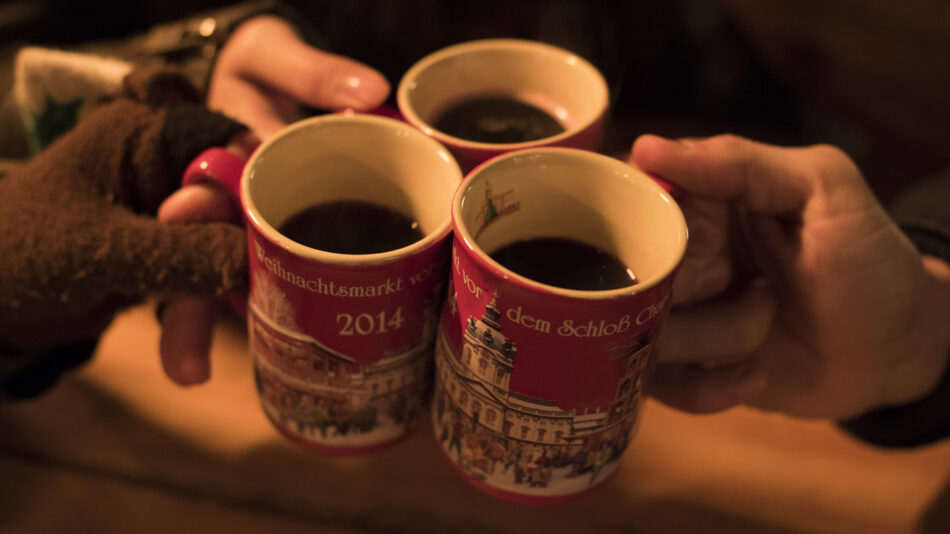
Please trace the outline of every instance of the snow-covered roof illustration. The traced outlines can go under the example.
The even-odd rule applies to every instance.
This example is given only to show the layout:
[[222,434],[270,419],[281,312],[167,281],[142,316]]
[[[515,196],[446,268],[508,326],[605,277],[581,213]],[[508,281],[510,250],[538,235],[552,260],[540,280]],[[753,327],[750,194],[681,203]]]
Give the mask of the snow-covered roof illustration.
[[287,327],[273,321],[264,314],[258,311],[252,301],[249,306],[250,311],[254,314],[255,318],[272,330],[284,337],[306,344],[316,347],[319,351],[325,353],[346,363],[355,363],[356,360],[325,345],[314,338],[299,330]]

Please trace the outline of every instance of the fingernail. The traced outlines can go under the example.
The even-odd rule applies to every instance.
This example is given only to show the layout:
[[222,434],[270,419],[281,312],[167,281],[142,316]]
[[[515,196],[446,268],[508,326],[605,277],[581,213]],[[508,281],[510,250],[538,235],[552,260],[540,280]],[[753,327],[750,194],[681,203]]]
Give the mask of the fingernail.
[[371,69],[357,69],[341,77],[341,97],[344,101],[344,106],[362,110],[377,107],[386,99],[390,89],[389,83],[380,75]]
[[194,359],[190,358],[185,358],[179,366],[179,380],[181,385],[195,385],[203,383],[209,378],[210,372],[209,367]]

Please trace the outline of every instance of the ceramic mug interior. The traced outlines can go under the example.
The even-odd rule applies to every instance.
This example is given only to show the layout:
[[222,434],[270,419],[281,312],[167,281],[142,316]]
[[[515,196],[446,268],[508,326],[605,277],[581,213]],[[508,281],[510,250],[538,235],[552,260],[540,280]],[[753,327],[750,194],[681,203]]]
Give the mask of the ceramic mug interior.
[[[664,280],[679,263],[685,250],[688,233],[682,213],[670,195],[645,174],[616,159],[586,151],[564,148],[538,148],[509,153],[490,160],[471,173],[457,193],[453,205],[453,215],[458,236],[481,256],[482,260],[511,278],[520,279],[525,285],[584,298],[602,298],[610,293],[623,294],[640,291]],[[537,237],[567,238],[593,245],[614,255],[637,275],[637,284],[629,287],[604,291],[580,291],[546,286],[507,270],[488,256],[509,243]],[[486,197],[495,197],[499,215],[486,224],[484,209]]]
[[[601,119],[608,105],[608,89],[602,74],[585,59],[566,50],[544,43],[514,39],[488,39],[459,44],[438,51],[422,59],[407,71],[397,90],[398,105],[407,121],[449,146],[498,146],[454,137],[434,129],[432,125],[445,110],[461,101],[484,96],[501,96],[513,98],[543,109],[556,118],[565,128],[565,132],[543,139],[544,144],[552,144],[575,135]],[[539,144],[539,140],[510,144],[511,149]]]
[[[241,194],[249,219],[269,239],[302,256],[333,261],[365,263],[393,255],[407,253],[424,248],[450,230],[450,200],[461,179],[461,170],[444,147],[403,122],[373,115],[324,115],[295,123],[269,140],[257,150],[245,168]],[[344,200],[368,202],[392,208],[415,218],[426,237],[402,249],[376,254],[355,255],[335,254],[305,247],[282,236],[276,229],[291,216],[314,204]]]

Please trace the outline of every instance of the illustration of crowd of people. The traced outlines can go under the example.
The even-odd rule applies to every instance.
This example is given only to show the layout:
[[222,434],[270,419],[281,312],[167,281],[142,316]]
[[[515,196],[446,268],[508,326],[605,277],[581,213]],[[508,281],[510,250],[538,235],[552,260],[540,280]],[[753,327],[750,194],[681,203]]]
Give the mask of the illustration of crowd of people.
[[629,439],[630,431],[619,432],[616,436],[606,439],[600,435],[590,435],[570,443],[556,444],[544,444],[501,435],[478,423],[477,417],[468,416],[446,402],[443,396],[437,394],[433,413],[439,440],[445,453],[453,457],[460,469],[476,480],[485,481],[490,477],[494,478],[503,477],[509,483],[532,488],[547,488],[555,478],[567,478],[588,477],[588,483],[592,484],[604,471],[604,467],[618,460]]
[[356,434],[365,434],[386,426],[409,427],[414,422],[422,404],[420,396],[411,394],[401,389],[357,402],[352,395],[334,394],[330,391],[311,391],[295,387],[259,364],[255,366],[255,383],[264,409],[268,416],[281,428],[306,438],[326,439]]

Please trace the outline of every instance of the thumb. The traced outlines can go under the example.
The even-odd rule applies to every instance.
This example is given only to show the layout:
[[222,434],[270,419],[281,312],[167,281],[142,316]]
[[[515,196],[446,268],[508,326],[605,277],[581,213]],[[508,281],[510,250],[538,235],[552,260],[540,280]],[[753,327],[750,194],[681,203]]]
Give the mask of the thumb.
[[183,295],[207,296],[246,291],[248,285],[246,237],[243,228],[224,222],[171,223],[136,214],[124,209],[116,208],[110,210],[103,228],[102,242],[107,244],[98,252],[96,260],[108,265],[109,279],[106,283],[121,292],[140,297],[149,296],[173,297]]
[[806,152],[815,148],[783,148],[763,144],[732,135],[722,135],[702,140],[670,140],[652,135],[643,135],[635,141],[632,151],[632,161],[646,172],[657,175],[679,186],[691,194],[722,201],[736,201],[754,211],[770,214],[784,213],[801,209],[811,195],[815,174],[809,170],[813,158],[808,157]]

